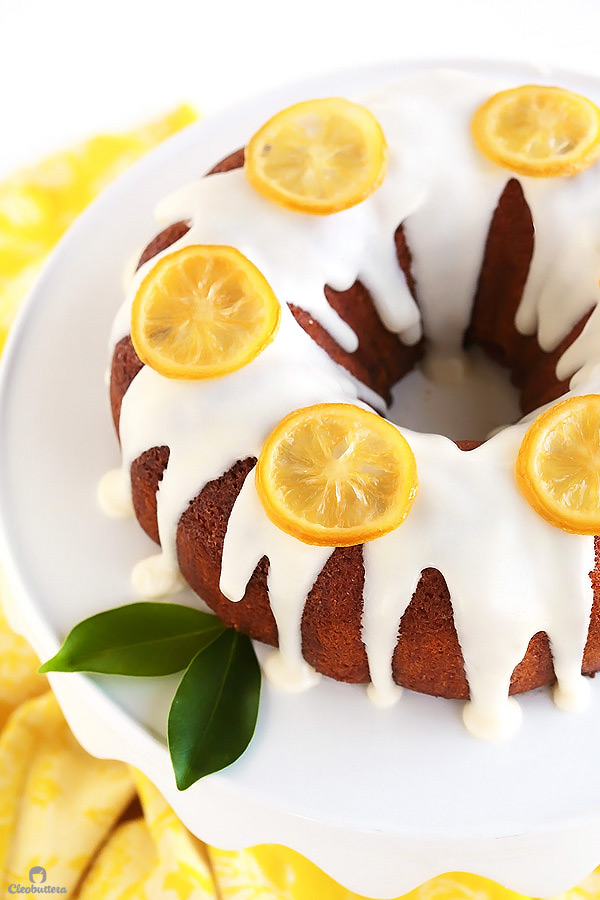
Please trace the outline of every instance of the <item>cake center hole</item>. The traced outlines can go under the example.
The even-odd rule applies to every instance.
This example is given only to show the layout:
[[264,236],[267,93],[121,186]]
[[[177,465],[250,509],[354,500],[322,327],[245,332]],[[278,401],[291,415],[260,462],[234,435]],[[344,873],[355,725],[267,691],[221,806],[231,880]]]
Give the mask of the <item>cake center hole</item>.
[[392,388],[392,406],[386,415],[396,424],[420,432],[439,433],[453,440],[485,440],[494,430],[512,423],[521,417],[518,391],[510,382],[509,370],[497,365],[478,347],[472,347],[460,355],[446,356],[428,354],[420,364]]

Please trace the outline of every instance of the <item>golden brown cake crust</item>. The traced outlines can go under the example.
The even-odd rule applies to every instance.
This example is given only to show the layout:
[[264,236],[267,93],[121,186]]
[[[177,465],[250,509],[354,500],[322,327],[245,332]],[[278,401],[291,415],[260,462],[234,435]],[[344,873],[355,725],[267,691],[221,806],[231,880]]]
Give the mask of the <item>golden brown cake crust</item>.
[[[514,318],[528,272],[533,246],[533,224],[518,181],[510,179],[492,219],[467,341],[480,343],[499,361],[511,367],[513,379],[521,391],[523,408],[530,409],[559,396],[567,387],[555,377],[556,360],[584,326],[584,318],[552,353],[543,353],[534,337],[516,333]],[[245,479],[257,460],[249,458],[237,462],[228,472],[206,485],[184,512],[176,534],[179,563],[185,579],[225,623],[269,644],[277,645],[277,627],[268,601],[267,586],[268,559],[260,560],[240,603],[232,603],[218,591],[222,552],[230,512]],[[365,649],[361,639],[362,595],[364,576],[362,546],[336,549],[319,575],[307,599],[302,621],[303,656],[319,671],[340,681],[369,682],[369,671]],[[468,698],[468,688],[447,585],[441,572],[434,568],[424,569],[414,595],[401,621],[392,666],[396,682],[423,693],[452,698]],[[362,338],[358,352],[348,355],[306,311],[291,307],[299,324],[337,361],[384,396],[422,354],[423,346],[404,347],[381,325],[367,290],[358,282],[347,292],[326,291],[329,302]],[[156,491],[168,461],[168,447],[151,448],[134,461],[131,472],[134,507],[141,526],[157,541]],[[547,636],[541,632],[532,637],[525,657],[512,674],[511,693],[526,691],[554,681],[552,658]],[[141,366],[129,338],[122,339],[114,351],[110,394],[113,416],[117,428],[122,397]],[[600,541],[595,538],[596,558],[591,577],[594,600],[582,671],[589,675],[600,669]],[[175,223],[156,237],[143,254],[144,262],[180,238],[188,223]],[[410,268],[410,253],[401,226],[395,236],[398,259],[412,292],[419,297]],[[242,149],[210,171],[222,171],[244,163]],[[462,441],[458,445],[464,452],[478,446],[478,442]]]

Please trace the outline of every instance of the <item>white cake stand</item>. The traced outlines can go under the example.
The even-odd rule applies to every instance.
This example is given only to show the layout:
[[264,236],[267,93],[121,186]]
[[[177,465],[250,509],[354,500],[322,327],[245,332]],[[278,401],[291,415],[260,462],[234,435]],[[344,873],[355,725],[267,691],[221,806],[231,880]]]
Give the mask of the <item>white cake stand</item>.
[[[458,869],[484,875],[526,894],[545,896],[570,888],[598,864],[600,841],[600,780],[597,776],[597,748],[600,744],[600,683],[594,684],[592,709],[572,716],[555,709],[546,690],[524,697],[523,729],[511,743],[481,744],[464,732],[458,704],[406,692],[399,706],[386,711],[371,707],[363,688],[324,680],[308,694],[287,695],[265,685],[255,739],[246,754],[232,766],[180,793],[175,786],[165,742],[165,722],[175,680],[94,678],[56,674],[50,681],[74,734],[90,753],[133,763],[150,777],[192,832],[205,841],[228,850],[265,842],[284,844],[304,854],[352,891],[383,899],[399,895],[437,874]],[[26,305],[5,354],[0,391],[0,492],[2,557],[15,595],[8,608],[11,624],[28,639],[43,660],[54,654],[69,627],[88,615],[135,599],[129,581],[132,565],[153,549],[134,522],[105,519],[95,502],[96,482],[119,461],[103,376],[107,361],[107,334],[122,296],[122,270],[154,234],[153,207],[163,195],[203,173],[217,160],[241,145],[266,117],[288,103],[316,95],[352,94],[441,61],[429,61],[420,66],[400,64],[335,75],[285,88],[186,130],[156,150],[100,197],[78,221],[54,252]],[[549,78],[599,99],[599,83],[563,72],[541,73],[524,66],[443,62],[519,83]],[[197,602],[189,594],[181,602]]]

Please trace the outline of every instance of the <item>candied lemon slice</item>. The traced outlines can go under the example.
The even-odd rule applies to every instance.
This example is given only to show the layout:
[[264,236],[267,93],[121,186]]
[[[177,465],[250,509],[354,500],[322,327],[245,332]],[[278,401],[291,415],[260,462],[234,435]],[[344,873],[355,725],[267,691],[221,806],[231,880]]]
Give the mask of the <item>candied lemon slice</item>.
[[600,395],[592,394],[569,398],[555,405],[539,416],[528,429],[521,445],[516,464],[516,476],[521,491],[532,507],[551,524],[568,532],[592,535],[600,534]]
[[238,369],[250,362],[271,342],[277,330],[280,317],[280,305],[269,284],[259,270],[239,251],[230,246],[190,245],[161,258],[142,281],[132,305],[131,336],[134,347],[140,359],[161,374],[171,378],[198,379],[222,376]]
[[320,404],[295,411],[278,424],[263,446],[256,468],[256,485],[258,494],[269,518],[282,530],[307,543],[325,546],[350,546],[374,539],[396,528],[406,517],[417,491],[416,462],[410,446],[395,426],[374,413],[349,404]]
[[589,99],[562,88],[549,86],[526,85],[494,94],[476,111],[472,121],[472,131],[475,143],[481,152],[494,162],[519,174],[544,177],[555,176],[570,176],[588,167],[600,156],[600,109]]
[[290,209],[307,213],[325,215],[354,206],[370,195],[382,183],[387,167],[387,145],[381,127],[369,109],[341,98],[327,98],[302,102],[281,111],[268,121],[249,141],[245,154],[245,174],[255,189],[272,200]]

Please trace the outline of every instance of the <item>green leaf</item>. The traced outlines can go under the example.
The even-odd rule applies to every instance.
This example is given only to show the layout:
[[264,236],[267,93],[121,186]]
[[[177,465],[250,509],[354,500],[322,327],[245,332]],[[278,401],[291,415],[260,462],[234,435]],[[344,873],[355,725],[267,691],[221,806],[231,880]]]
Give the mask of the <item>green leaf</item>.
[[200,778],[222,769],[238,759],[247,747],[253,735],[258,714],[261,680],[260,668],[250,639],[228,628],[212,643],[197,654],[184,674],[171,706],[168,723],[168,743],[178,789],[185,790]]
[[162,676],[185,669],[198,652],[209,645],[225,631],[225,627],[215,616],[181,604],[142,602],[111,609],[83,620],[71,630],[57,654],[40,667],[39,672],[85,672],[137,676]]

